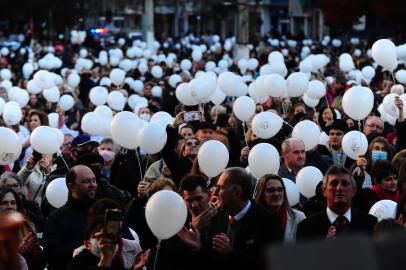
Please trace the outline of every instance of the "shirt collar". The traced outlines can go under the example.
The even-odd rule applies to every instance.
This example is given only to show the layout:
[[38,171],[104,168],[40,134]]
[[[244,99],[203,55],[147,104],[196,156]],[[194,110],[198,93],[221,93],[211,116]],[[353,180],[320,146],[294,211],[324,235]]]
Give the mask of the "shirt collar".
[[[338,215],[329,208],[327,207],[326,213],[327,211],[327,216],[331,224],[333,224],[334,223],[336,219],[339,215]],[[344,215],[348,220],[350,223],[351,221],[351,209],[350,207]]]
[[246,214],[251,206],[251,201],[248,201],[245,207],[238,213],[234,216],[234,219],[238,221],[242,219]]

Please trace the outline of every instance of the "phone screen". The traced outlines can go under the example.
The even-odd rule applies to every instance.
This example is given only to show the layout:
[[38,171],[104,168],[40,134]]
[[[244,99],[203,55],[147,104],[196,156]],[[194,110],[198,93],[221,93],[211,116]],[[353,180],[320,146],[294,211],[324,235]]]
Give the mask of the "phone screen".
[[200,115],[199,111],[188,111],[184,113],[184,121],[186,122],[199,121],[200,119]]
[[106,209],[104,228],[104,233],[105,237],[112,241],[113,243],[117,243],[119,239],[121,228],[122,213],[120,210],[114,209],[115,210],[108,209],[107,211]]

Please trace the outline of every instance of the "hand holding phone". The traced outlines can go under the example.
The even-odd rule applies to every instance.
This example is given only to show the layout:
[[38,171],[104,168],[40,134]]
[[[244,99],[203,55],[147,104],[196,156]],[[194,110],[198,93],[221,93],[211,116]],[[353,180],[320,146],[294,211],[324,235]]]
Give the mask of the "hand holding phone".
[[198,111],[186,111],[184,114],[184,121],[186,122],[199,121],[200,119],[200,112]]

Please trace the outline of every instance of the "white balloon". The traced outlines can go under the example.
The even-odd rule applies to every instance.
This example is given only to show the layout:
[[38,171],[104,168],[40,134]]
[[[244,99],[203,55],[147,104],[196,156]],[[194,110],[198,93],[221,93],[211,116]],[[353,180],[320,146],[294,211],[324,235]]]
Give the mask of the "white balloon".
[[306,92],[303,96],[303,101],[307,106],[311,108],[315,108],[318,104],[319,103],[319,99],[316,99],[310,98],[307,94]]
[[226,71],[226,72],[221,73],[218,78],[218,86],[222,92],[223,92],[228,96],[235,96],[238,92],[239,86],[239,82],[238,78],[234,73]]
[[398,115],[399,110],[395,104],[395,97],[399,96],[398,95],[393,93],[390,93],[384,97],[382,104],[384,109],[387,114],[393,117],[397,117]]
[[323,97],[326,93],[326,88],[324,84],[321,81],[317,80],[313,80],[309,82],[309,86],[307,92],[306,90],[306,95],[310,98],[315,99],[319,99]]
[[143,91],[144,87],[144,83],[142,81],[138,80],[134,80],[133,85],[134,92],[135,90],[137,93],[141,93]]
[[59,114],[57,113],[50,113],[49,112],[48,117],[49,126],[53,128],[57,128],[58,126],[59,118]]
[[296,184],[299,190],[299,192],[307,198],[310,198],[316,195],[316,187],[320,182],[323,178],[323,175],[319,169],[315,167],[311,166],[306,166],[299,171],[296,177]]
[[217,89],[216,89],[214,93],[210,96],[210,100],[213,104],[218,105],[220,104],[225,100],[226,96],[221,90]]
[[167,126],[167,125],[171,125],[173,123],[173,119],[171,115],[168,113],[164,111],[160,111],[154,114],[153,114],[150,120],[150,123],[155,123],[161,125],[165,130]]
[[395,218],[396,216],[397,203],[391,200],[380,200],[373,205],[369,211],[369,214],[375,216],[378,220],[378,222],[384,219]]
[[373,107],[374,101],[374,96],[372,92],[369,88],[358,86],[354,86],[345,92],[342,102],[344,112],[354,120],[361,120],[368,116],[371,111]]
[[189,88],[189,83],[182,83],[177,86],[176,91],[175,93],[178,100],[183,104],[189,106],[197,105],[199,102],[196,98],[191,95],[190,86]]
[[293,138],[297,138],[302,140],[305,146],[305,151],[308,151],[314,148],[318,144],[320,136],[320,130],[318,126],[313,121],[307,120],[303,120],[296,124],[294,128],[293,127],[292,136]]
[[255,113],[256,105],[254,101],[250,97],[246,96],[239,96],[235,101],[233,105],[233,112],[238,119],[242,121],[247,121],[252,118],[252,117]]
[[273,145],[266,143],[259,143],[252,148],[249,153],[248,157],[248,161],[249,167],[252,173],[258,178],[270,173],[277,174],[280,166],[280,158],[279,154],[277,150]]
[[162,88],[159,86],[154,86],[153,88],[152,86],[151,92],[152,96],[157,97],[162,97]]
[[329,136],[325,133],[327,132],[322,131],[324,132],[321,132],[319,142],[318,144],[321,145],[327,146],[329,141]]
[[191,69],[192,65],[191,61],[187,59],[183,59],[180,64],[181,68],[183,71],[187,71]]
[[167,140],[167,135],[166,131],[161,125],[154,123],[148,123],[140,129],[138,138],[140,146],[147,154],[155,154],[161,151],[165,145]]
[[272,137],[278,133],[282,126],[283,122],[282,118],[279,116],[271,112],[262,112],[256,115],[255,115],[252,121],[252,127],[254,134],[263,139],[268,139]]
[[109,77],[112,83],[117,86],[121,85],[124,81],[126,72],[121,69],[117,68],[114,68],[110,73]]
[[271,64],[277,62],[284,62],[284,58],[282,54],[281,53],[277,51],[275,51],[271,52],[268,56],[268,62]]
[[299,203],[300,195],[299,189],[298,188],[296,184],[291,180],[287,178],[283,178],[284,186],[285,184],[286,193],[288,200],[290,206],[292,207]]
[[48,89],[44,89],[42,93],[44,97],[48,102],[55,103],[59,101],[60,97],[60,92],[58,88],[58,87],[55,86]]
[[177,84],[182,82],[182,78],[177,74],[174,74],[169,77],[168,82],[171,87],[176,88]]
[[23,66],[22,70],[23,72],[24,78],[27,79],[31,76],[34,70],[34,66],[30,63],[25,63]]
[[299,68],[300,72],[307,73],[314,71],[313,70],[313,66],[312,61],[308,60],[310,59],[306,59],[302,61],[299,64]]
[[400,83],[405,84],[406,82],[406,70],[402,69],[400,70],[398,70],[395,74],[396,80]]
[[216,63],[212,61],[208,61],[205,65],[205,69],[206,73],[208,71],[213,71],[216,67]]
[[270,74],[265,77],[265,88],[267,92],[267,95],[274,97],[281,97],[285,94],[287,89],[285,80],[281,75],[277,74]]
[[58,152],[60,145],[61,147],[60,140],[57,134],[54,130],[55,129],[47,126],[40,126],[36,128],[35,128],[30,137],[30,142],[33,149],[42,154],[53,154],[57,152]]
[[[266,75],[261,75],[257,77],[257,79],[253,82],[255,83],[255,87],[256,95],[260,97],[264,97],[268,95],[269,89],[266,87],[270,87],[269,82],[267,82],[267,78],[268,79],[270,75],[268,74],[264,74]],[[277,75],[276,73],[275,75]]]
[[72,87],[73,87],[73,88],[78,86],[80,82],[80,76],[76,73],[71,73],[67,79],[68,84]]
[[138,117],[133,112],[124,111],[116,114],[113,118],[110,125],[110,132],[114,141],[121,146],[128,149],[136,149],[139,144],[138,139],[138,135],[140,127],[140,121]]
[[22,113],[18,103],[17,103],[13,101],[10,101],[6,103],[3,110],[3,119],[6,123],[8,125],[15,125],[19,123],[21,121],[22,117]]
[[151,73],[153,77],[157,78],[161,78],[163,75],[163,71],[161,67],[156,65],[151,68]]
[[107,99],[107,103],[111,109],[115,110],[116,111],[122,111],[125,105],[126,101],[124,95],[119,91],[114,91],[109,93]]
[[100,117],[110,119],[113,117],[113,112],[110,107],[109,107],[105,105],[99,105],[95,108],[94,112],[98,114]]
[[295,72],[291,74],[290,74],[286,80],[287,92],[290,97],[298,97],[302,95],[307,91],[309,86],[309,82],[308,78],[304,73],[300,72]]
[[203,78],[194,78],[196,79],[192,79],[189,83],[190,91],[190,93],[195,99],[200,100],[201,100],[208,97],[208,88],[206,82]]
[[155,193],[148,201],[145,210],[145,217],[148,225],[154,235],[160,240],[167,239],[173,236],[181,230],[184,225],[186,221],[187,215],[187,211],[185,203],[181,196],[175,192],[167,190],[162,190]]
[[366,66],[361,70],[363,78],[368,82],[366,83],[369,83],[375,75],[375,69],[371,66]]
[[42,90],[35,82],[34,80],[30,80],[29,82],[28,80],[27,87],[27,91],[31,94],[39,94]]
[[215,140],[210,140],[203,143],[199,149],[198,154],[198,160],[200,169],[209,177],[214,177],[220,174],[226,167],[228,163],[229,159],[229,153],[227,148],[222,142]]
[[365,154],[368,148],[368,142],[366,137],[362,132],[356,131],[350,131],[345,134],[342,140],[342,147],[345,154],[349,157],[354,160],[357,160],[358,156],[363,155]]
[[250,58],[248,61],[248,69],[253,71],[256,70],[259,64],[258,60],[254,58]]
[[62,95],[59,101],[59,105],[63,112],[64,111],[68,111],[72,109],[74,105],[75,102],[73,97],[71,95],[65,94],[66,95]]
[[0,116],[3,112],[5,104],[5,100],[4,99],[0,97]]
[[36,85],[42,89],[49,89],[53,87],[54,85],[53,77],[52,77],[51,73],[45,70],[38,70],[34,75],[33,80],[34,80]]
[[4,68],[0,70],[0,76],[2,79],[3,80],[11,80],[12,75],[10,70],[5,68]]
[[14,131],[9,128],[4,127],[0,127],[0,141],[2,142],[0,145],[0,165],[5,165],[13,163],[14,161],[18,159],[21,153],[22,149],[22,145],[17,135]]
[[100,86],[96,86],[91,89],[89,93],[89,98],[92,103],[97,106],[98,105],[102,105],[106,103],[107,102],[108,94],[108,90],[104,87]]
[[27,91],[22,89],[18,89],[10,99],[18,103],[21,108],[25,107],[28,104],[29,100],[29,96]]
[[192,55],[192,57],[193,61],[197,61],[196,62],[201,60],[203,55],[200,49],[196,50],[193,50]]
[[65,205],[68,199],[68,190],[65,178],[56,178],[49,183],[46,189],[46,191],[45,195],[47,199],[47,200],[53,207],[58,208],[59,208]]
[[372,56],[375,61],[380,65],[385,68],[389,70],[393,70],[394,66],[396,65],[397,59],[397,53],[396,48],[392,41],[391,41],[387,39],[380,39],[373,44],[372,49]]
[[355,69],[355,66],[352,58],[350,54],[346,53],[344,53],[340,55],[339,60],[339,66],[342,71],[347,72],[351,71],[351,70]]

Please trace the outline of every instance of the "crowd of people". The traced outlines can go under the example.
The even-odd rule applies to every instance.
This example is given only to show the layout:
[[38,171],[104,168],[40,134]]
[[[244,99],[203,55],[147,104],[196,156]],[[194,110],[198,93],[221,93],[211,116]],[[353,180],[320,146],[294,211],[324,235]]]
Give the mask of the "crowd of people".
[[[8,232],[0,234],[0,248],[0,253],[17,243],[16,255],[0,261],[1,270],[8,265],[17,269],[230,269],[265,269],[265,248],[271,244],[293,243],[313,239],[331,240],[349,233],[364,233],[371,237],[391,231],[403,231],[406,226],[406,122],[404,118],[403,82],[396,83],[392,72],[386,71],[376,64],[370,53],[371,44],[364,40],[352,39],[339,44],[326,38],[321,42],[309,40],[261,39],[249,45],[252,66],[246,67],[238,61],[234,61],[231,48],[235,40],[220,41],[217,35],[197,37],[190,35],[179,40],[169,39],[154,43],[150,50],[144,42],[121,39],[106,39],[75,33],[72,38],[45,42],[28,36],[21,38],[17,46],[0,48],[0,96],[4,102],[13,101],[12,85],[27,90],[36,70],[45,69],[56,73],[60,81],[56,85],[60,96],[70,95],[75,104],[67,110],[43,92],[28,91],[29,99],[21,108],[22,118],[11,126],[8,119],[1,119],[1,125],[15,131],[22,146],[21,154],[12,162],[1,166],[0,189],[0,226],[5,224],[8,216],[20,214],[19,224],[12,241]],[[177,87],[198,77],[201,72],[221,73],[228,70],[240,76],[242,83],[248,86],[266,71],[262,67],[268,65],[268,55],[278,50],[283,56],[287,75],[303,69],[299,64],[309,55],[323,55],[330,60],[323,67],[306,73],[309,79],[321,81],[327,90],[317,105],[309,105],[304,96],[294,97],[257,96],[247,91],[255,102],[255,115],[268,110],[283,119],[284,124],[277,134],[268,139],[260,138],[251,125],[252,118],[243,122],[232,112],[235,98],[225,94],[220,102],[202,102],[197,105],[183,104],[177,97]],[[114,137],[88,133],[81,120],[98,105],[92,102],[91,90],[100,85],[110,92],[120,92],[127,102],[120,109],[109,103],[113,114],[129,110],[148,123],[155,113],[165,111],[174,118],[165,128],[167,139],[160,152],[150,154],[141,147],[127,149],[115,141]],[[188,213],[184,227],[174,236],[159,242],[147,223],[145,209],[149,199],[162,189],[178,193],[184,200]],[[373,108],[364,120],[353,119],[343,111],[343,94],[353,86],[365,86],[372,90],[374,97]],[[218,140],[226,146],[229,156],[226,168],[215,177],[207,176],[199,161],[199,147],[211,140]],[[261,143],[268,143],[276,148],[281,159],[277,171],[257,177],[248,169],[251,148]],[[297,174],[307,166],[316,167],[324,176],[316,186],[312,197],[300,196],[297,203],[290,202],[285,177],[296,183]],[[40,126],[52,126],[64,133],[59,152],[51,154],[38,153],[30,143],[31,134]],[[326,136],[318,145],[309,150],[301,139],[292,136],[292,127],[304,120],[313,121]],[[367,137],[368,145],[366,153],[353,159],[342,149],[343,136],[354,129],[360,131]],[[60,177],[65,178],[68,194],[67,202],[57,209],[49,200],[46,187]],[[368,212],[374,204],[383,199],[397,203],[396,214],[390,219],[378,220]],[[113,208],[121,213],[119,239],[111,240],[106,231],[106,213]],[[341,70],[339,57],[343,52],[350,53],[358,73]],[[396,94],[391,103],[397,115],[392,120],[378,107],[389,94]],[[111,71],[118,66],[124,70],[127,78],[117,85],[111,79]],[[362,78],[360,69],[372,65],[376,72],[372,79]],[[60,59],[60,65],[52,66],[40,61],[52,57]],[[80,84],[68,79],[72,73],[80,76]],[[135,105],[129,101],[134,94],[140,102]],[[29,62],[34,70],[30,72],[22,67]],[[396,70],[405,68],[400,60]],[[132,66],[126,70],[125,60]],[[158,66],[162,74],[152,70]],[[110,55],[103,61],[103,52]],[[190,67],[185,64],[184,59],[189,59]],[[49,116],[53,113],[57,115],[56,120]]]

